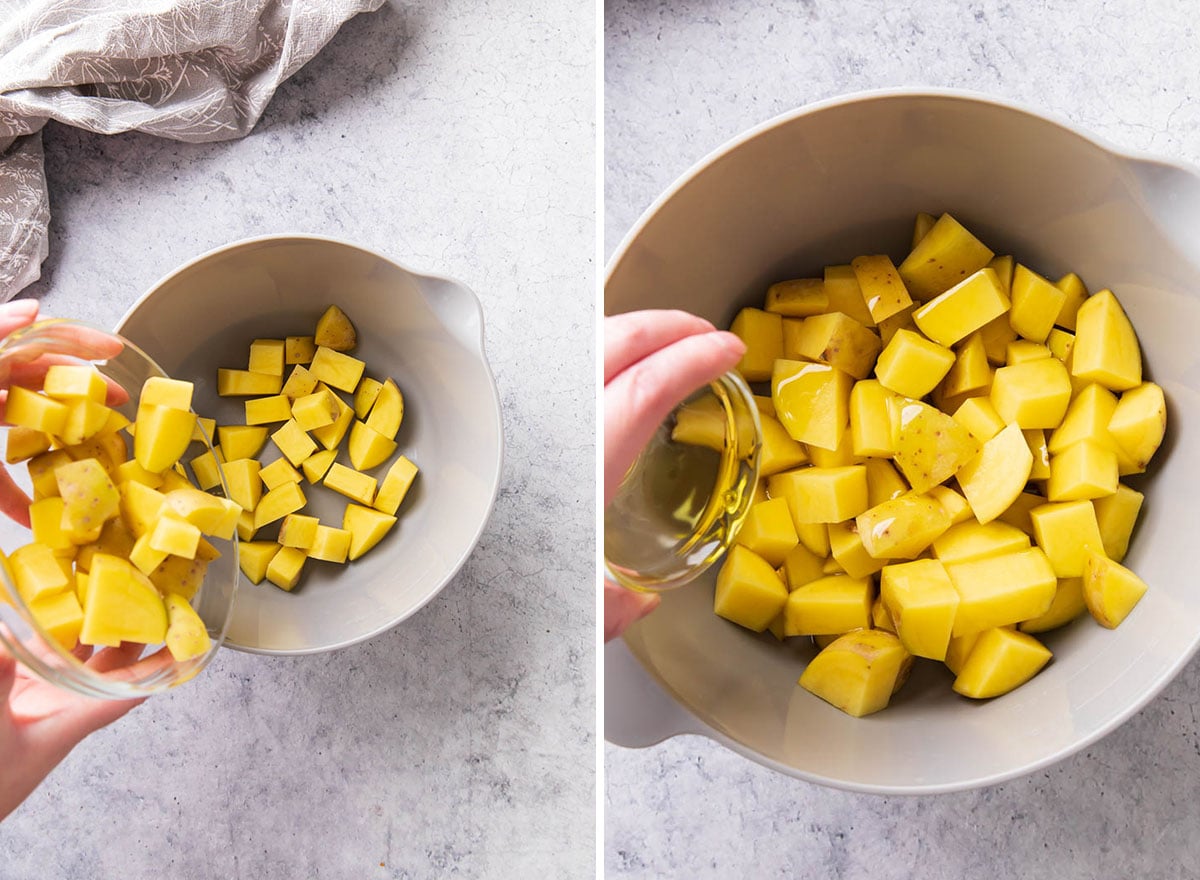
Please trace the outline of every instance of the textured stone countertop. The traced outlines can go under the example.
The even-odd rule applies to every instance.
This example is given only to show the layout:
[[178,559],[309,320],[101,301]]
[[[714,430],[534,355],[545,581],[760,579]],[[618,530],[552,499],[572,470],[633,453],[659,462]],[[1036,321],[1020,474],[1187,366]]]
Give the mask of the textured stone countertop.
[[326,234],[371,247],[416,270],[447,274],[469,285],[484,302],[487,350],[503,403],[507,447],[499,500],[476,553],[442,593],[405,624],[364,644],[325,656],[280,659],[223,651],[200,679],[148,703],[85,742],[0,829],[1,878],[279,878],[591,877],[594,863],[594,511],[593,370],[595,21],[592,6],[538,0],[506,5],[405,0],[351,21],[311,63],[281,87],[258,126],[244,141],[191,145],[135,134],[104,138],[52,124],[45,136],[52,208],[51,252],[41,281],[28,290],[48,312],[112,326],[139,295],[170,270],[210,248],[247,236],[292,231]]
[[[1182,2],[1144,4],[1127,0],[944,3],[830,2],[823,0],[751,3],[608,0],[605,27],[605,259],[653,199],[687,168],[730,137],[783,111],[845,92],[889,86],[941,86],[974,89],[1046,109],[1120,146],[1200,164],[1200,70],[1194,62],[1200,38],[1192,5]],[[1196,715],[1200,665],[1195,661],[1156,700],[1112,735],[1045,771],[982,791],[936,797],[882,798],[826,789],[775,774],[703,738],[684,737],[636,752],[605,744],[605,865],[611,877],[870,877],[874,880],[1039,877],[1193,877],[1200,873],[1200,802],[1194,797],[1200,764],[1200,727]]]

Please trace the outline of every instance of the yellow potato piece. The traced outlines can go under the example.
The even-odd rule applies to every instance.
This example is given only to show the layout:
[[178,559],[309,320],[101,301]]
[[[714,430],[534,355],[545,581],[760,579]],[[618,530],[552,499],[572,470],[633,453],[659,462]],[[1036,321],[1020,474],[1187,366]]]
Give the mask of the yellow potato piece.
[[1133,572],[1119,563],[1108,559],[1101,553],[1093,551],[1088,553],[1083,573],[1083,594],[1086,606],[1098,623],[1110,629],[1119,626],[1137,604],[1148,589],[1147,584]]
[[291,513],[301,510],[307,502],[303,491],[298,484],[289,482],[281,485],[263,496],[254,510],[254,527],[256,531],[271,523],[276,521]]
[[868,327],[873,326],[875,322],[871,315],[854,271],[850,264],[824,267],[823,284],[829,303],[828,312],[839,312]]
[[1009,307],[1009,299],[996,273],[985,266],[913,311],[913,321],[923,334],[940,345],[948,347],[966,338],[1006,312]]
[[1075,344],[1071,353],[1073,376],[1086,382],[1096,382],[1113,391],[1123,391],[1137,387],[1142,382],[1142,367],[1140,349],[1133,327],[1112,291],[1103,290],[1084,301],[1078,308]]
[[148,543],[151,548],[160,552],[194,560],[201,536],[200,530],[196,526],[184,519],[165,513],[159,519],[155,526],[148,534]]
[[793,440],[829,450],[837,450],[849,423],[849,401],[853,380],[847,373],[827,365],[780,359],[775,362],[772,377],[772,399],[779,419]]
[[357,335],[354,325],[346,314],[337,305],[330,305],[318,320],[313,337],[315,344],[319,347],[324,347],[340,352],[352,351],[357,345]]
[[857,531],[867,552],[876,559],[915,559],[951,526],[950,516],[940,502],[928,495],[910,493],[882,503],[860,514],[856,519]]
[[1017,623],[1043,614],[1051,605],[1057,585],[1057,578],[1045,553],[1035,547],[1023,551],[964,562],[946,564],[946,569],[961,599],[955,619],[953,634],[958,635]]
[[995,272],[1003,290],[1006,296],[1010,296],[1015,264],[1013,256],[1008,255],[994,257],[986,266],[991,269]]
[[1000,516],[1020,495],[1029,479],[1033,462],[1033,455],[1019,426],[1011,423],[984,444],[978,454],[960,468],[956,475],[960,487],[978,522],[988,523]]
[[333,393],[324,387],[312,393],[299,398],[291,406],[291,416],[300,427],[307,432],[333,423],[339,413],[341,408]]
[[77,646],[83,623],[83,611],[76,592],[69,590],[49,594],[29,604],[29,611],[45,633],[65,651],[71,651]]
[[13,385],[9,388],[4,417],[9,424],[28,428],[57,436],[63,432],[69,412],[69,407],[65,404],[20,386]]
[[809,456],[804,445],[792,439],[780,422],[770,415],[760,412],[761,440],[759,455],[759,474],[761,478],[800,466],[809,462]]
[[1060,289],[1065,293],[1065,298],[1055,322],[1060,327],[1073,332],[1076,328],[1077,311],[1089,294],[1085,285],[1078,275],[1072,272],[1061,277],[1055,284]]
[[35,429],[19,426],[14,426],[7,432],[5,461],[10,464],[21,462],[48,451],[53,443],[50,435]]
[[1107,426],[1108,433],[1132,462],[1133,472],[1143,472],[1165,436],[1166,421],[1165,399],[1161,387],[1153,383],[1144,383],[1123,393],[1112,414]]
[[786,555],[782,568],[782,575],[789,592],[815,580],[823,576],[823,570],[824,558],[816,554],[803,544],[798,544]]
[[75,547],[71,537],[63,528],[62,522],[63,518],[64,502],[61,497],[55,496],[41,499],[29,505],[30,526],[34,542],[48,547],[57,554],[62,551]]
[[147,575],[160,566],[169,556],[169,552],[156,549],[150,545],[152,531],[148,531],[136,540],[129,554],[129,561],[142,573]]
[[866,471],[866,476],[868,491],[868,509],[872,508],[905,494],[909,487],[892,464],[884,459],[870,458],[862,463]]
[[298,584],[307,555],[304,550],[292,547],[282,546],[272,558],[268,564],[265,575],[270,582],[284,591],[291,591]]
[[259,477],[268,491],[272,490],[287,482],[298,483],[303,479],[301,473],[285,458],[280,458],[267,465],[259,467]]
[[245,458],[225,462],[224,469],[229,498],[246,511],[255,511],[259,505],[262,494],[261,465],[256,459]]
[[169,593],[164,597],[168,618],[168,624],[165,640],[166,646],[174,659],[178,662],[184,662],[206,654],[211,647],[211,640],[202,620],[185,598],[176,593]]
[[309,364],[316,352],[316,344],[313,336],[287,336],[284,341],[285,345],[285,365]]
[[1019,631],[1034,634],[1051,630],[1061,627],[1082,615],[1087,610],[1083,594],[1083,581],[1081,576],[1076,578],[1060,578],[1054,599],[1048,610],[1038,617],[1021,622],[1018,626]]
[[1120,483],[1114,494],[1092,502],[1103,545],[1103,551],[1108,558],[1116,562],[1122,562],[1127,552],[1130,538],[1143,502],[1143,494]]
[[318,525],[312,544],[308,551],[308,556],[313,559],[338,563],[343,563],[347,561],[352,534],[344,529]]
[[922,212],[917,214],[914,224],[914,228],[911,248],[915,248],[928,233],[935,223],[937,218],[930,214]]
[[49,397],[62,402],[70,402],[81,399],[86,399],[102,404],[106,401],[107,385],[103,377],[94,366],[79,364],[54,364],[49,367],[43,380],[42,391]]
[[1060,360],[1065,362],[1074,344],[1074,334],[1056,327],[1051,330],[1047,337],[1046,344],[1052,355]]
[[944,661],[951,636],[960,598],[943,565],[938,560],[923,559],[884,567],[881,574],[880,595],[902,644],[911,655]]
[[314,484],[322,479],[334,461],[337,454],[336,450],[321,450],[309,456],[302,464],[301,468],[308,482]]
[[158,405],[139,405],[134,442],[134,457],[142,467],[149,471],[161,473],[174,466],[190,445],[197,418],[193,412]]
[[282,381],[285,357],[285,344],[283,339],[254,339],[249,350],[248,370],[253,373],[264,374],[277,377]]
[[953,526],[934,541],[932,547],[934,556],[945,564],[964,562],[1023,551],[1031,546],[1030,536],[1016,527],[1000,521],[981,524],[973,518]]
[[891,407],[895,450],[894,463],[908,481],[914,492],[923,493],[955,475],[961,467],[979,452],[979,444],[969,432],[951,417],[926,404],[916,401],[901,400]]
[[725,619],[756,632],[761,632],[783,610],[788,594],[788,589],[768,562],[744,546],[735,544],[730,549],[718,574],[714,599],[714,612]]
[[1006,365],[1012,365],[1033,360],[1051,357],[1052,353],[1048,346],[1023,339],[1019,339],[1008,344],[1006,348]]
[[353,405],[356,417],[361,420],[365,420],[369,414],[383,386],[382,382],[372,378],[363,376],[354,395]]
[[864,630],[842,635],[821,651],[808,665],[798,681],[799,685],[844,712],[857,718],[885,709],[892,695],[906,681],[913,660],[895,635],[879,630]]
[[995,254],[949,214],[943,214],[901,264],[898,270],[913,297],[919,300],[928,300],[944,292],[986,266]]
[[799,544],[786,499],[776,498],[750,506],[735,540],[764,559],[773,567],[782,565],[788,553]]
[[765,303],[766,311],[790,317],[806,317],[828,312],[830,302],[822,278],[803,278],[779,282],[768,287]]
[[246,424],[251,426],[288,421],[292,416],[292,410],[291,403],[288,397],[282,394],[247,400],[244,405],[245,419]]
[[786,601],[784,630],[785,636],[838,634],[869,627],[874,596],[873,584],[869,577],[857,578],[844,574],[834,574],[808,583],[788,593]]
[[953,684],[954,690],[962,695],[978,699],[990,698],[1004,694],[1025,683],[1038,673],[1052,657],[1051,652],[1030,635],[1005,628],[995,628],[981,634],[975,643]]
[[60,436],[62,443],[68,446],[75,446],[93,437],[107,425],[110,409],[102,404],[86,399],[72,401],[68,406],[68,415]]
[[993,373],[988,361],[982,335],[977,331],[966,338],[959,346],[955,354],[955,361],[943,381],[940,390],[941,394],[946,397],[955,397],[980,389],[990,389]]
[[[881,569],[886,563],[886,559],[877,559],[868,553],[857,527],[852,523],[832,523],[828,525],[830,548],[834,560],[843,572],[854,578],[865,578]],[[824,562],[820,571],[824,575]]]
[[394,439],[402,422],[404,411],[404,402],[403,397],[394,380],[389,378],[385,380],[365,422],[367,426],[388,439]]
[[71,582],[56,559],[53,550],[44,544],[33,542],[17,549],[8,557],[9,569],[18,592],[26,602],[33,603],[48,595],[58,592],[70,586]]
[[1012,305],[1009,315],[1010,325],[1022,338],[1039,343],[1044,342],[1059,315],[1067,295],[1065,291],[1023,265],[1017,264],[1012,281],[1011,296]]
[[373,503],[377,487],[377,479],[335,462],[331,466],[324,479],[323,484],[327,487],[363,505],[369,506]]
[[351,561],[356,560],[375,546],[396,523],[396,518],[383,512],[355,504],[348,504],[344,513],[342,528],[352,534],[348,556]]
[[266,575],[268,567],[272,559],[282,548],[275,541],[257,541],[243,540],[238,544],[239,564],[242,571],[254,584],[260,583]]
[[106,554],[95,554],[90,572],[80,641],[88,645],[118,646],[122,641],[144,644],[157,644],[165,641],[168,625],[168,614],[162,598],[150,580],[126,560]]
[[348,431],[354,419],[354,410],[339,399],[337,401],[339,408],[339,413],[334,422],[329,425],[315,429],[311,433],[312,438],[322,445],[327,450],[333,450],[337,448]]
[[1058,427],[1064,417],[1072,395],[1070,380],[1066,367],[1055,358],[1042,358],[996,369],[989,398],[997,412],[1006,423],[1018,423],[1022,429],[1052,429]]
[[947,374],[954,362],[955,356],[951,350],[927,339],[913,331],[901,329],[897,331],[879,356],[876,365],[876,377],[885,388],[907,397],[920,398],[932,391]]
[[1047,448],[1051,454],[1057,454],[1081,440],[1089,440],[1100,445],[1111,446],[1117,442],[1109,435],[1108,424],[1118,404],[1116,396],[1102,386],[1092,383],[1072,398],[1061,424],[1052,432]]
[[865,302],[875,324],[877,324],[912,306],[913,301],[894,265],[888,255],[870,255],[858,257],[851,261],[851,267],[859,284]]
[[949,487],[942,485],[931,488],[926,494],[935,499],[940,503],[950,518],[951,524],[954,525],[974,519],[970,506],[962,495]]
[[258,396],[280,394],[283,383],[282,376],[245,370],[223,368],[218,370],[218,395],[223,396]]
[[217,435],[221,451],[225,461],[254,458],[261,450],[265,444],[269,434],[269,428],[258,426],[250,426],[232,425],[217,427]]
[[1061,578],[1077,577],[1082,575],[1088,552],[1102,550],[1103,542],[1092,502],[1085,500],[1047,504],[1031,509],[1030,517],[1038,544],[1045,552],[1057,576]]
[[1050,501],[1065,501],[1102,498],[1115,492],[1119,481],[1119,464],[1117,454],[1110,448],[1088,440],[1082,440],[1051,457],[1049,466],[1050,474],[1045,488]]
[[[200,489],[206,490],[214,488],[221,484],[221,474],[219,465],[225,463],[219,448],[208,451],[194,458],[189,462],[197,484]],[[133,465],[136,471],[132,468],[126,471],[127,478],[143,482],[149,479],[157,479],[157,483],[146,483],[152,486],[162,485],[162,477],[146,470],[135,462],[125,463]]]
[[307,433],[297,424],[295,420],[289,419],[278,430],[271,434],[271,439],[287,460],[294,466],[299,467],[305,459],[317,450],[317,445]]
[[835,312],[804,319],[795,335],[794,351],[789,350],[787,354],[798,354],[801,358],[827,364],[837,368],[857,379],[862,379],[870,374],[881,348],[880,339],[874,332],[848,316]]
[[[318,379],[306,368],[298,363],[293,369],[279,391],[293,401],[312,393],[317,389]],[[310,357],[308,362],[312,362]]]
[[896,397],[895,393],[886,388],[877,380],[863,380],[854,383],[849,396],[848,412],[852,449],[855,456],[872,456],[890,459],[894,454],[891,419],[888,401]]
[[355,421],[350,430],[348,448],[351,464],[356,470],[365,471],[380,465],[391,456],[397,447],[396,441],[376,431],[366,423]]
[[285,547],[290,547],[306,551],[310,549],[315,539],[319,522],[316,517],[292,513],[283,519],[279,532],[278,543]]
[[774,475],[768,478],[768,491],[771,497],[786,499],[795,523],[819,523],[842,522],[853,518],[867,509],[868,498],[865,466],[859,465],[834,468],[809,467]]

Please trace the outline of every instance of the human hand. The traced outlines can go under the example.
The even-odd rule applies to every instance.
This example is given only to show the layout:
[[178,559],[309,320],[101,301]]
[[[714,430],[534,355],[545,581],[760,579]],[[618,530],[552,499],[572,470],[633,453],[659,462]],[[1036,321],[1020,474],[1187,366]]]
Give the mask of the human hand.
[[[716,330],[710,322],[681,311],[639,311],[606,318],[604,325],[604,501],[606,508],[624,476],[663,420],[689,394],[735,367],[746,348],[736,335]],[[605,641],[618,637],[627,627],[654,609],[660,601],[657,595],[638,593],[605,581]]]
[[[0,820],[12,812],[83,737],[125,714],[142,700],[110,701],[77,696],[33,676],[0,646]],[[0,418],[10,385],[40,388],[51,364],[77,362],[76,358],[109,358],[121,352],[121,341],[107,334],[73,326],[62,328],[62,333],[40,346],[23,349],[18,356],[0,359]],[[143,646],[130,644],[93,653],[91,647],[81,646],[74,653],[86,666],[113,679],[139,677],[164,660],[158,655],[139,660]],[[28,527],[28,498],[4,468],[0,466],[0,512]],[[38,303],[34,300],[20,300],[0,305],[0,339],[33,323],[38,317]],[[128,392],[110,382],[107,402],[115,405],[128,400]]]

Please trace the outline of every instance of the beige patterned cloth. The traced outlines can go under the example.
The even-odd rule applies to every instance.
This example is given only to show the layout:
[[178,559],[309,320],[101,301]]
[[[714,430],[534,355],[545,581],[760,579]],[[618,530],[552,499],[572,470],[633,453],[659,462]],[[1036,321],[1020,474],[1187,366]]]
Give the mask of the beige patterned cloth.
[[381,7],[383,0],[0,0],[0,302],[8,299],[40,276],[40,264],[47,254],[49,210],[40,131],[49,118],[105,134],[135,130],[184,141],[205,142],[239,137],[251,131],[278,85],[314,56],[351,16]]

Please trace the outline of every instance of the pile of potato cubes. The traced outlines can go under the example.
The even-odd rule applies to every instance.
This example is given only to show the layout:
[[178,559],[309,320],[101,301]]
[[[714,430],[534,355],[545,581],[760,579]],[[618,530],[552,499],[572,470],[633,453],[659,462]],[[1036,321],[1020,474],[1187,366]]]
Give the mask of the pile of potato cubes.
[[[32,540],[6,557],[11,581],[46,634],[69,652],[79,645],[116,647],[125,642],[153,645],[164,643],[176,661],[184,661],[206,653],[212,644],[203,622],[189,604],[202,583],[208,564],[221,555],[206,537],[231,539],[241,510],[237,504],[194,488],[176,467],[190,443],[199,438],[191,407],[192,384],[159,377],[148,379],[141,390],[134,424],[106,404],[108,384],[92,364],[49,366],[40,392],[14,386],[9,389],[5,418],[13,427],[7,435],[6,462],[27,462],[34,497],[29,509]],[[132,459],[122,429],[135,435]]]
[[[256,585],[264,579],[288,592],[298,584],[307,559],[339,563],[355,560],[373,548],[395,524],[397,512],[417,474],[416,464],[399,454],[380,479],[366,472],[386,463],[397,450],[396,436],[404,416],[404,399],[394,379],[365,377],[366,363],[346,353],[357,346],[357,333],[347,314],[331,305],[317,322],[314,335],[252,341],[247,369],[219,369],[218,395],[244,398],[244,424],[219,425],[207,419],[203,427],[218,439],[216,447],[189,462],[203,489],[219,485],[218,462],[225,476],[229,496],[243,509],[237,523],[240,568]],[[301,484],[305,479],[310,485],[319,483],[350,499],[339,524],[326,524],[302,512],[308,502]],[[283,456],[267,465],[259,460],[268,438]],[[261,530],[280,521],[277,538],[261,539]],[[335,460],[345,438],[350,467]],[[352,403],[340,398],[338,391],[351,395]]]
[[[812,635],[822,647],[798,683],[853,716],[882,710],[906,678],[915,656],[949,666],[957,693],[976,698],[998,696],[1032,678],[1052,655],[1033,635],[1064,625],[1088,610],[1103,626],[1116,627],[1139,601],[1147,585],[1121,564],[1144,496],[1119,478],[1143,472],[1165,435],[1166,409],[1162,388],[1143,379],[1139,344],[1131,323],[1111,290],[1090,295],[1075,273],[1052,282],[1008,256],[998,256],[952,217],[918,216],[911,252],[897,267],[887,255],[861,256],[847,265],[825,267],[823,276],[773,284],[762,309],[743,308],[730,327],[748,346],[738,369],[749,382],[770,383],[770,396],[756,396],[763,423],[759,493],[717,578],[715,613],[754,631],[771,630],[779,639]],[[673,431],[677,441],[721,447],[723,434],[714,401],[703,399],[679,415]]]

